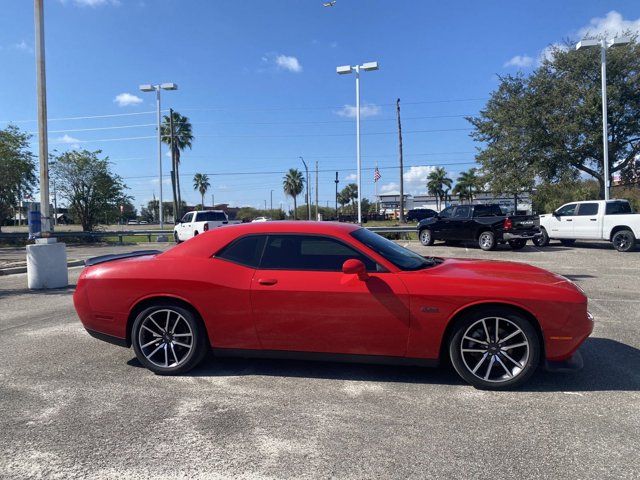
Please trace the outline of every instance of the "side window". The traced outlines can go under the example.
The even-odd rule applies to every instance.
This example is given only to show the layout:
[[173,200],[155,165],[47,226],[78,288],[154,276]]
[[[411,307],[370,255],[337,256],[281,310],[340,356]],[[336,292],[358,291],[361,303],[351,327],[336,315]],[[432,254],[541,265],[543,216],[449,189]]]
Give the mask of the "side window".
[[468,218],[470,213],[470,206],[458,206],[455,211],[454,218]]
[[238,239],[227,246],[221,252],[216,255],[217,258],[221,258],[239,264],[254,268],[258,267],[266,239],[265,235],[253,235]]
[[195,213],[191,212],[184,215],[181,221],[181,223],[190,223],[194,214]]
[[[481,205],[476,205],[474,208],[473,217],[486,217],[496,215],[495,211],[491,206]],[[499,211],[499,207],[497,207],[498,209]]]
[[557,209],[557,214],[561,216],[573,216],[575,213],[575,209],[576,211],[577,204],[573,203],[575,204],[569,204],[562,207],[558,210]]
[[440,212],[440,216],[443,218],[451,218],[453,213],[454,207],[450,207],[446,208]]
[[377,266],[375,262],[349,246],[337,240],[320,236],[282,235],[269,235],[260,266],[264,269],[304,270],[323,271],[341,271],[343,263],[348,259],[356,258],[362,261],[369,271],[376,271]]
[[597,215],[598,211],[598,204],[596,203],[584,203],[579,205],[578,211],[578,215],[581,216],[590,216]]
[[606,209],[605,214],[608,215],[624,214],[628,214],[632,213],[630,204],[627,202],[611,202],[606,204]]

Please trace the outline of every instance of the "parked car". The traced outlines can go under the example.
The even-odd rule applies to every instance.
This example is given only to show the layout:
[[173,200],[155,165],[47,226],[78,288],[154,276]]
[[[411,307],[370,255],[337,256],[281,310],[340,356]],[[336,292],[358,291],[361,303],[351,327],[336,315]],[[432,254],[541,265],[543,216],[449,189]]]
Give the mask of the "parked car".
[[505,215],[498,204],[490,204],[488,205],[459,205],[446,208],[435,217],[423,220],[417,226],[419,238],[422,244],[426,246],[433,245],[435,240],[442,240],[452,242],[472,241],[477,243],[482,250],[493,250],[498,244],[507,243],[514,249],[522,249],[526,244],[527,240],[540,236],[539,223],[538,217],[533,215]]
[[129,220],[127,223],[127,225],[137,225],[140,223],[136,220]]
[[148,222],[144,220],[142,220],[138,223],[141,225],[148,225]]
[[583,364],[578,349],[594,328],[583,291],[568,279],[544,270],[520,263],[423,257],[368,230],[352,224],[283,221],[236,225],[211,230],[164,252],[150,251],[106,256],[88,259],[75,288],[74,306],[88,333],[102,340],[126,347],[132,346],[140,363],[159,375],[183,373],[199,364],[211,349],[216,356],[274,356],[423,365],[435,365],[448,358],[462,378],[474,386],[487,389],[513,388],[525,382],[542,362],[550,370],[576,370]]
[[227,214],[221,210],[205,210],[203,211],[194,211],[186,213],[180,221],[174,228],[174,240],[178,243],[185,241],[211,229],[232,223],[241,223],[238,221],[229,221]]
[[573,202],[563,205],[551,214],[540,215],[540,226],[542,235],[533,242],[539,246],[546,246],[551,239],[559,239],[563,245],[572,246],[577,239],[610,241],[619,252],[627,252],[633,250],[640,235],[640,214],[634,213],[628,201],[615,199],[607,201],[602,200]]
[[412,209],[407,212],[406,220],[409,222],[418,221],[436,216],[438,213],[434,210],[424,208],[426,209]]
[[256,217],[256,218],[251,221],[253,222],[264,222],[271,221],[271,218],[266,217],[262,216],[260,217]]

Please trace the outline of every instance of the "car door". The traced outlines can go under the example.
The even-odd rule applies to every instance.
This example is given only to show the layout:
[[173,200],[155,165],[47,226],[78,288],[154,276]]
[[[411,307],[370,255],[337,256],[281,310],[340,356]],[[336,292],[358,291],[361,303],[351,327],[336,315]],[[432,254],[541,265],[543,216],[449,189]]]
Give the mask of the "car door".
[[[251,298],[255,325],[263,349],[347,354],[405,356],[410,324],[408,291],[395,273],[381,271],[375,262],[344,241],[331,237],[315,235],[279,234],[269,235],[259,268],[256,272],[252,283]],[[356,275],[342,273],[342,263],[351,258],[359,259],[366,265],[369,278],[363,281]]]
[[550,229],[549,236],[552,238],[563,238],[570,239],[574,238],[574,232],[573,223],[575,216],[577,205],[576,203],[571,203],[563,206],[554,212],[550,219]]
[[180,240],[186,240],[191,238],[193,233],[193,219],[196,213],[190,212],[184,215],[179,226],[180,228],[179,232]]
[[573,219],[573,237],[586,239],[591,238],[599,238],[601,234],[601,227],[598,214],[599,204],[596,202],[587,202],[578,204],[577,213]]
[[471,220],[470,216],[471,212],[471,206],[467,205],[463,205],[455,208],[448,235],[448,239],[453,240],[463,240],[471,238]]
[[450,232],[451,224],[451,218],[453,214],[455,207],[447,207],[438,214],[437,218],[431,227],[433,236],[434,239],[447,240]]

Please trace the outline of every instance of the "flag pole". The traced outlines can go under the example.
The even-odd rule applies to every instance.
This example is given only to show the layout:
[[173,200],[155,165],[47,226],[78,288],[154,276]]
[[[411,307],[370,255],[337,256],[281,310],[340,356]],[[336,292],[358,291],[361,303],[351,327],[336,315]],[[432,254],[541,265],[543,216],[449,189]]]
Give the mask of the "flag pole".
[[[376,198],[376,215],[380,214],[379,213],[379,199],[377,191],[377,184],[378,178],[377,180],[375,173],[374,175],[374,194]],[[375,167],[375,171],[378,172],[378,164],[376,159]]]

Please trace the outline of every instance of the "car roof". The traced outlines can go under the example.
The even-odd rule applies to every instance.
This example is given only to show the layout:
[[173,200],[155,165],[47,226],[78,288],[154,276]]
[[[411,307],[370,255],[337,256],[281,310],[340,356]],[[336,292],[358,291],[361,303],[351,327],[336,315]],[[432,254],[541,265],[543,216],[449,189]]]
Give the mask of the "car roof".
[[318,221],[270,221],[268,222],[252,222],[222,226],[201,234],[164,252],[161,256],[165,257],[184,256],[197,256],[208,257],[233,240],[243,235],[256,234],[273,234],[284,233],[293,234],[297,233],[302,234],[328,235],[341,237],[361,228],[358,224]]

